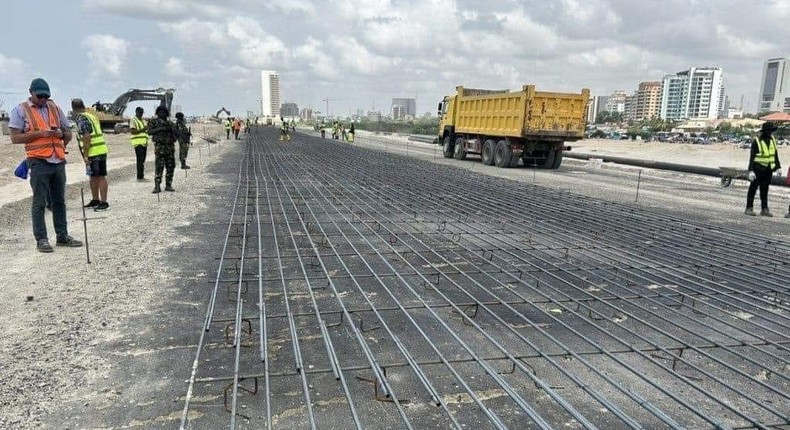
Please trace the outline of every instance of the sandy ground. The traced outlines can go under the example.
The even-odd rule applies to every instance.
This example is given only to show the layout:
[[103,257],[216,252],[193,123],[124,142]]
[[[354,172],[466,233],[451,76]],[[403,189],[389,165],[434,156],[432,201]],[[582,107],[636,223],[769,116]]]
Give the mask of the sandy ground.
[[[742,149],[726,143],[719,143],[707,145],[681,144],[673,143],[629,141],[602,139],[588,139],[569,144],[573,147],[573,152],[640,159],[645,160],[667,162],[707,167],[731,167],[745,170],[748,166],[749,149]],[[790,164],[790,146],[778,146],[780,161],[784,164],[783,175]]]
[[[106,354],[106,345],[130,335],[129,319],[151,312],[163,295],[172,288],[173,270],[168,263],[168,251],[189,243],[189,238],[176,230],[194,222],[193,216],[205,206],[204,194],[216,179],[205,171],[232,143],[211,144],[196,138],[188,160],[193,168],[187,172],[177,169],[174,184],[176,193],[162,193],[159,198],[151,193],[152,183],[139,183],[134,180],[133,158],[127,135],[110,137],[110,149],[109,200],[111,207],[107,212],[87,212],[92,264],[86,264],[85,248],[56,248],[54,254],[43,254],[36,251],[29,220],[29,187],[23,181],[3,175],[2,197],[7,200],[24,199],[20,202],[3,204],[2,212],[14,212],[17,216],[6,216],[6,225],[0,225],[0,301],[4,304],[0,319],[4,333],[0,341],[0,429],[44,428],[43,417],[73,398],[80,388],[92,387],[117,369],[117,360]],[[68,172],[70,188],[67,206],[70,234],[83,240],[80,201],[74,189],[86,184],[73,150],[70,156],[71,165]],[[78,399],[89,409],[110,404],[123,388],[119,386]],[[4,167],[20,158],[21,147],[1,144]],[[195,135],[218,134],[219,130],[211,126],[192,130]],[[152,154],[146,170],[153,177]],[[51,216],[47,215],[48,230],[52,232]]]

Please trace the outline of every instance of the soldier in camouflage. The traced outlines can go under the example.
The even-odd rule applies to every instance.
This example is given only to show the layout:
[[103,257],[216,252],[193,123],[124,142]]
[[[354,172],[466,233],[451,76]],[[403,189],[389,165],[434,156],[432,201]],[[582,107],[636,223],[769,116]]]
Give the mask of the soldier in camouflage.
[[165,191],[175,191],[172,186],[175,166],[175,149],[174,145],[177,137],[175,126],[169,119],[169,110],[164,106],[158,106],[155,112],[156,117],[149,121],[148,129],[148,133],[155,145],[155,185],[153,193],[157,193],[161,192],[160,183],[161,185],[163,171],[166,170],[165,177]]
[[192,168],[185,163],[188,155],[189,147],[191,144],[191,130],[186,126],[184,114],[181,111],[175,114],[176,121],[175,126],[177,139],[179,143],[179,157],[181,164],[181,169],[189,169]]

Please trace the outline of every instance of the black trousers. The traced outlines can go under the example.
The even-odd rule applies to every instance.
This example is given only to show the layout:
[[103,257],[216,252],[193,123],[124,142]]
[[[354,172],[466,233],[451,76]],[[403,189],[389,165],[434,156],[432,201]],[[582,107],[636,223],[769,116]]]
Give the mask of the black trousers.
[[753,208],[754,200],[756,192],[759,186],[760,193],[761,207],[763,209],[768,209],[768,194],[769,188],[772,178],[772,172],[768,168],[764,169],[755,169],[756,178],[750,185],[747,194],[747,208]]
[[136,157],[137,179],[144,179],[144,170],[147,153],[147,145],[138,145],[134,147]]

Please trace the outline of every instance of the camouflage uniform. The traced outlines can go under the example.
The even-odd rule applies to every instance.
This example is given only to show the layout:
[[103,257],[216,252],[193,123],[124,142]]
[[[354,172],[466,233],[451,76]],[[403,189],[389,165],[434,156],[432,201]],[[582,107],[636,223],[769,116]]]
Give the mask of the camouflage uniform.
[[175,131],[177,139],[179,143],[179,157],[181,164],[182,169],[188,168],[186,161],[188,154],[190,143],[191,136],[191,132],[184,122],[185,121],[177,120],[175,124]]
[[174,174],[175,162],[175,149],[174,144],[176,140],[176,136],[174,124],[170,121],[166,119],[157,118],[150,119],[148,126],[148,132],[155,145],[155,182],[157,189],[160,183],[161,185],[163,172],[166,168],[165,181],[167,187],[171,186]]

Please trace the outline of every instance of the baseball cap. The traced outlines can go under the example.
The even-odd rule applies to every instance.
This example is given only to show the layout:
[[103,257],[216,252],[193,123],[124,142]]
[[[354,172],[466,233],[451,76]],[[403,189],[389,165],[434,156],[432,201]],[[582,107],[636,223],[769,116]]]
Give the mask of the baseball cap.
[[51,96],[50,89],[48,83],[44,79],[40,78],[35,78],[31,83],[30,87],[30,91],[35,95],[42,95]]

